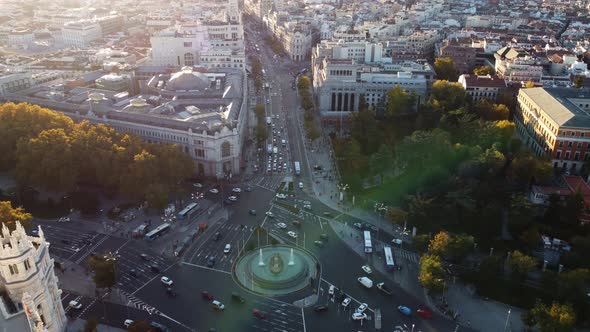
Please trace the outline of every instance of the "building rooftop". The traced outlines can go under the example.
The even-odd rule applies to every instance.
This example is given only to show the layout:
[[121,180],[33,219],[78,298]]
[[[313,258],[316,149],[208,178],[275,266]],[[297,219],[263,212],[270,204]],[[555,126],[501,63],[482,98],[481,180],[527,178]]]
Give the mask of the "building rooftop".
[[467,87],[489,87],[506,88],[506,80],[502,79],[495,75],[491,76],[491,75],[482,76],[465,74],[461,76],[463,76]]
[[541,106],[547,115],[560,126],[584,128],[590,128],[590,109],[585,110],[578,105],[583,101],[583,105],[590,104],[590,90],[586,89],[558,88],[530,88],[528,89],[521,89],[520,93],[527,95],[532,101]]

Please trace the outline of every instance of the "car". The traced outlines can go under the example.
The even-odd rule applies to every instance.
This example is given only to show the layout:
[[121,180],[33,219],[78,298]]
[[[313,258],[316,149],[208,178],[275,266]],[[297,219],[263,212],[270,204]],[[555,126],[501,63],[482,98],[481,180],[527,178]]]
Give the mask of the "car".
[[220,232],[216,232],[213,236],[212,240],[214,241],[218,241],[221,237],[221,236]]
[[355,312],[360,313],[364,313],[365,311],[368,307],[369,306],[365,303],[361,303],[361,305],[357,308]]
[[341,305],[344,307],[347,307],[351,302],[351,298],[347,297],[342,301]]
[[230,245],[229,243],[225,245],[224,250],[224,254],[229,254],[231,250],[231,243]]
[[308,210],[312,210],[312,209],[311,205],[307,204],[302,206],[304,207],[303,208]]
[[179,294],[175,292],[172,288],[173,287],[167,287],[166,292],[167,295],[171,297],[175,297]]
[[151,323],[150,321],[150,326],[155,328],[158,329],[163,332],[169,332],[170,330],[169,328],[162,324],[152,321]]
[[397,307],[397,310],[401,313],[407,316],[410,316],[412,311],[411,310],[410,308],[406,306],[401,306],[401,305]]
[[129,272],[129,275],[136,278],[139,277],[139,276],[136,270],[135,269],[131,269]]
[[241,188],[237,187],[235,188],[234,189],[233,187],[232,192],[236,193],[240,193],[242,192]]
[[292,231],[290,231],[286,233],[288,234],[288,235],[294,239],[297,239],[297,233]]
[[334,295],[335,291],[335,287],[334,285],[330,285],[329,290],[329,295]]
[[256,309],[253,309],[253,315],[258,318],[261,319],[265,319],[266,317],[266,315],[262,312]]
[[212,301],[213,308],[217,310],[224,310],[225,306],[220,302],[216,300]]
[[305,188],[304,187],[303,182],[299,182],[298,187],[301,189]]
[[320,234],[320,239],[325,242],[327,242],[329,238],[328,234]]
[[402,240],[397,238],[393,238],[391,242],[395,244],[400,245],[402,244]]
[[197,188],[201,188],[204,186],[200,183],[193,183],[193,187]]
[[370,230],[374,232],[378,232],[379,230],[380,229],[376,226],[370,226]]
[[320,247],[320,248],[324,246],[324,242],[320,241],[314,241],[314,244],[319,247]]
[[145,261],[149,261],[150,259],[148,255],[146,254],[140,254],[140,258]]
[[352,314],[352,319],[355,320],[363,320],[367,318],[367,315],[364,313],[360,313],[356,312]]
[[76,309],[80,309],[82,308],[82,304],[74,300],[73,300],[68,303],[68,305],[72,308]]
[[160,270],[158,266],[156,265],[151,265],[150,268],[151,271],[155,273],[160,273]]
[[161,278],[161,282],[169,286],[171,286],[173,283],[173,281],[169,278],[165,276],[162,276]]
[[72,243],[68,240],[64,239],[63,239],[60,241],[64,244],[68,244],[68,245]]
[[68,217],[61,217],[60,219],[59,217],[59,222],[69,222],[70,220],[70,218]]
[[251,192],[252,191],[252,187],[251,186],[247,186],[245,189],[246,192]]
[[365,265],[361,267],[363,268],[362,269],[365,273],[370,274],[372,273],[372,269],[369,267],[371,266]]
[[238,197],[236,196],[230,196],[229,195],[228,200],[234,202],[238,201]]
[[328,212],[323,212],[323,216],[327,218],[331,218],[333,217],[332,213]]
[[430,310],[421,308],[419,309],[417,309],[416,312],[418,314],[424,318],[426,319],[430,319],[432,318],[432,314]]
[[311,202],[309,201],[303,201],[302,203],[305,205],[311,205]]
[[213,194],[218,194],[219,192],[219,190],[215,188],[213,188],[208,191]]
[[130,319],[126,319],[123,324],[123,325],[125,328],[129,328],[134,322],[134,321]]
[[256,210],[252,209],[248,211],[249,214],[255,216],[256,216],[257,213]]
[[352,225],[356,228],[361,229],[363,228],[361,224],[359,223],[355,223]]
[[277,223],[277,227],[281,228],[282,229],[286,229],[287,227],[288,226],[284,223],[280,222],[281,223]]
[[292,222],[294,226],[298,227],[298,229],[301,225],[301,222],[297,220],[293,220]]
[[214,297],[209,293],[207,292],[209,291],[202,291],[201,294],[202,298],[208,301],[213,301],[214,299]]
[[287,195],[282,193],[277,193],[276,196],[277,198],[282,199],[286,199],[287,197]]
[[72,246],[71,249],[72,251],[76,252],[76,253],[80,251],[80,248]]
[[324,312],[328,310],[328,307],[324,305],[317,305],[314,307],[314,311],[317,312]]
[[233,292],[231,295],[232,300],[243,304],[246,301],[240,294]]
[[274,218],[274,214],[270,211],[268,211],[264,214],[270,218]]
[[209,256],[207,260],[207,267],[211,268],[214,267],[215,263],[215,261],[216,261],[214,256]]

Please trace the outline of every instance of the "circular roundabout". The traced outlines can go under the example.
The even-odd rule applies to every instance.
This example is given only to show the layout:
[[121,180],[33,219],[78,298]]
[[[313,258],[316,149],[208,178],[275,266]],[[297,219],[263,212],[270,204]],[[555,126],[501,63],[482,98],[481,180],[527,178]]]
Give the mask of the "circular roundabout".
[[248,290],[262,295],[273,296],[285,295],[300,291],[311,285],[314,279],[319,276],[319,262],[316,257],[307,251],[299,248],[283,245],[266,246],[247,253],[238,259],[235,264],[233,270],[233,276],[237,283]]

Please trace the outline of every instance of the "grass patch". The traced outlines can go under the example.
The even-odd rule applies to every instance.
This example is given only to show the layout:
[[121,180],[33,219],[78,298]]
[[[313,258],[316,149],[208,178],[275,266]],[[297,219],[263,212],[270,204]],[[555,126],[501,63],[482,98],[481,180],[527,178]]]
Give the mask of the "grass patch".
[[300,211],[300,209],[293,206],[284,202],[277,201],[276,200],[275,205],[277,205],[284,208],[289,211],[295,214],[298,214]]
[[288,186],[288,190],[289,192],[293,192],[294,191],[294,187],[293,182],[289,182]]

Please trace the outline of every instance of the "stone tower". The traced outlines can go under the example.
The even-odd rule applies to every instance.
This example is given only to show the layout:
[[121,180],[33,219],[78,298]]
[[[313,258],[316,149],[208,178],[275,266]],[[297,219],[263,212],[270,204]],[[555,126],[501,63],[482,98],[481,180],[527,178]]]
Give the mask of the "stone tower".
[[27,235],[21,224],[17,222],[15,231],[10,232],[4,223],[0,235],[0,290],[7,294],[9,299],[17,306],[18,310],[24,311],[32,331],[63,332],[66,325],[64,309],[61,302],[61,291],[57,286],[57,278],[54,273],[54,260],[49,257],[49,244],[45,239],[41,227],[38,228],[38,237]]
[[241,21],[241,17],[239,7],[238,0],[228,0],[227,11],[227,18],[230,23],[240,23]]

